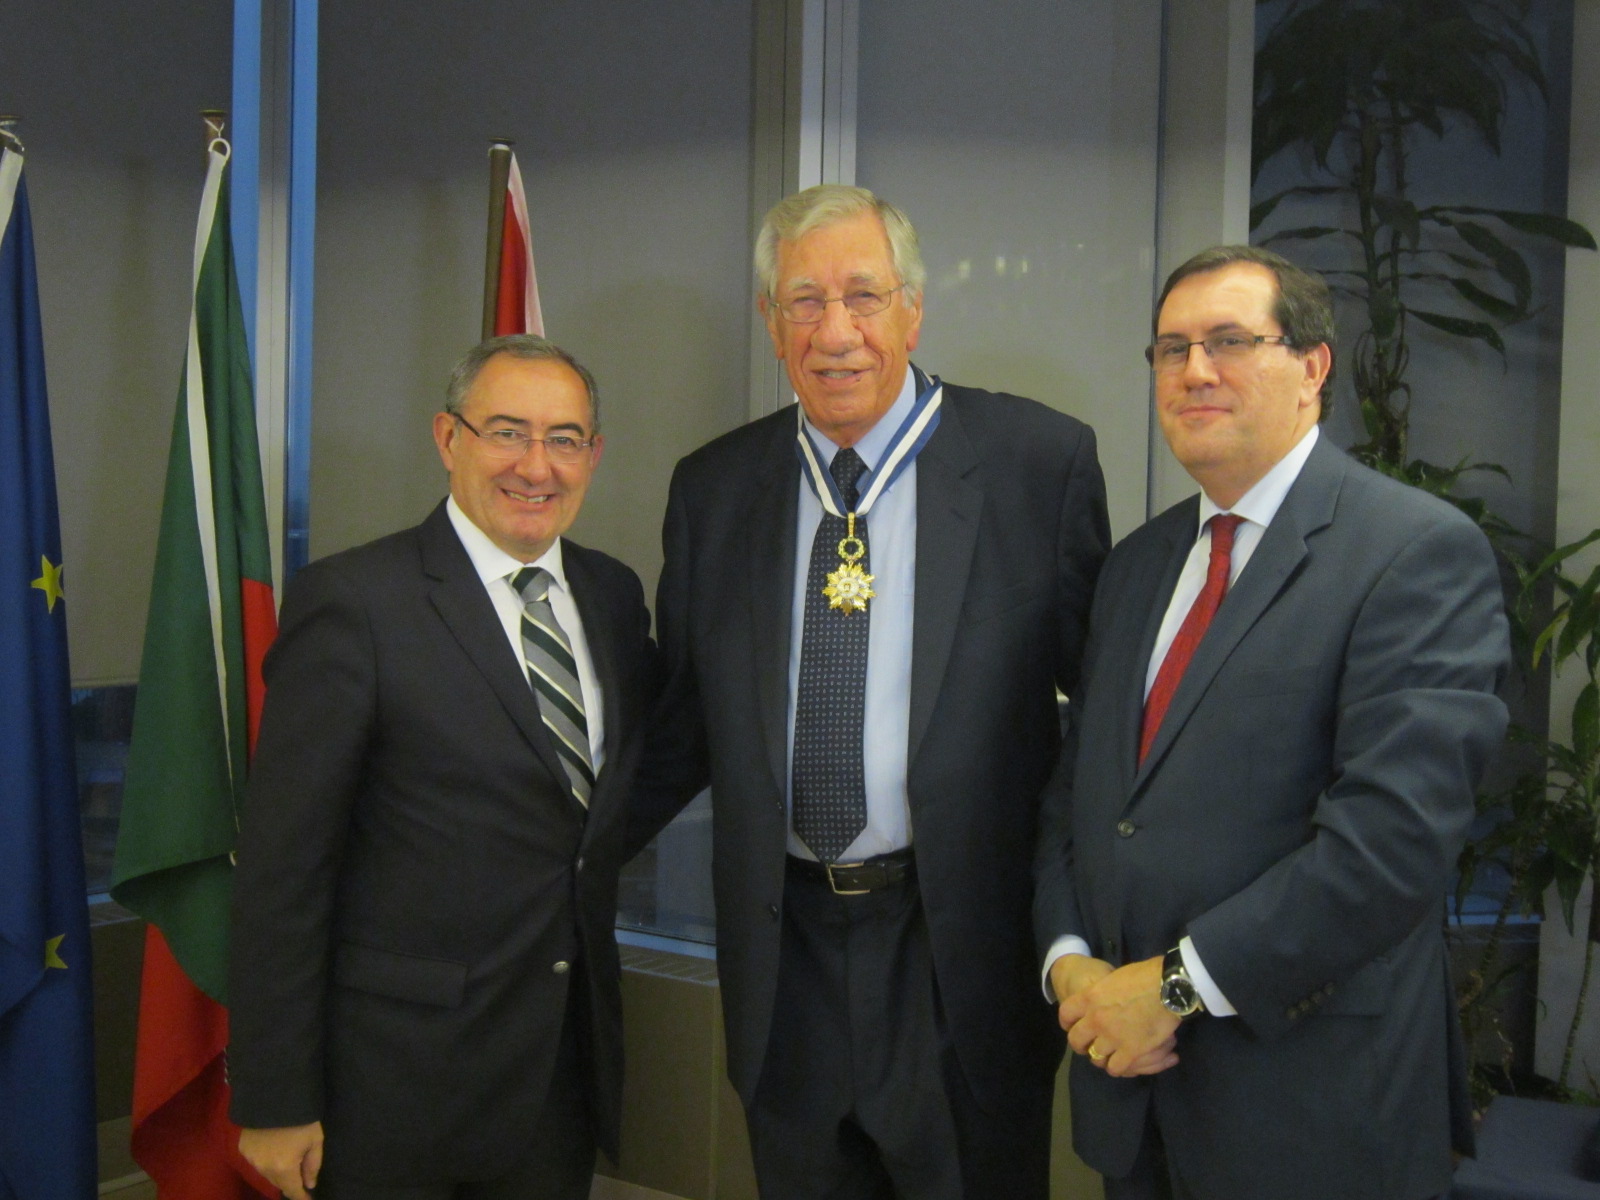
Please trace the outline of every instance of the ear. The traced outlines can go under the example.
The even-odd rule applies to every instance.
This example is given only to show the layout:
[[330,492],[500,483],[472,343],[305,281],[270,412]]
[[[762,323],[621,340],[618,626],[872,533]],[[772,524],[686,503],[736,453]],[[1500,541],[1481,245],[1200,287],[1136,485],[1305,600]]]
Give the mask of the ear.
[[602,435],[596,434],[593,438],[593,444],[591,448],[591,454],[590,471],[596,469],[600,463],[604,447],[604,439]]
[[908,305],[912,310],[907,332],[906,343],[908,354],[916,350],[920,337],[920,330],[923,313],[922,298],[919,293],[913,302],[908,301]]
[[1301,383],[1300,401],[1302,405],[1315,401],[1320,405],[1321,389],[1329,374],[1332,364],[1332,353],[1327,343],[1321,343],[1315,347],[1305,352],[1302,357],[1304,373]]
[[780,324],[780,315],[775,304],[771,302],[769,297],[762,295],[757,298],[758,311],[762,314],[769,336],[772,342],[776,359],[782,361],[785,357],[785,348],[783,334]]
[[453,471],[453,453],[452,444],[458,425],[453,416],[445,412],[438,412],[433,419],[433,436],[442,461],[447,471]]

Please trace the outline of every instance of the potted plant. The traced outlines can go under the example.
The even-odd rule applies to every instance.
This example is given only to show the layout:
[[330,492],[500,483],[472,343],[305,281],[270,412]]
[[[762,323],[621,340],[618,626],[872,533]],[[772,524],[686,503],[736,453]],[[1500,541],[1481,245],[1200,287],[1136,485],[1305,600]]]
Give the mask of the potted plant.
[[[1484,1027],[1508,970],[1502,964],[1502,934],[1512,912],[1541,913],[1551,883],[1570,928],[1579,891],[1600,864],[1596,762],[1600,749],[1600,692],[1596,686],[1599,569],[1584,579],[1567,575],[1567,566],[1600,532],[1548,553],[1457,486],[1470,471],[1506,472],[1490,462],[1435,463],[1415,454],[1409,440],[1412,405],[1429,402],[1428,386],[1413,373],[1412,337],[1420,327],[1461,344],[1482,344],[1506,360],[1505,329],[1533,317],[1540,307],[1525,249],[1538,245],[1595,249],[1590,232],[1564,216],[1462,203],[1421,204],[1414,198],[1413,157],[1424,139],[1472,138],[1498,158],[1509,97],[1515,86],[1549,99],[1525,0],[1260,0],[1264,29],[1256,57],[1253,175],[1283,154],[1299,154],[1307,167],[1303,180],[1257,200],[1250,214],[1258,242],[1290,247],[1313,245],[1335,264],[1324,272],[1355,328],[1348,365],[1365,439],[1351,450],[1361,462],[1454,502],[1482,525],[1508,564],[1508,604],[1518,664],[1531,680],[1543,669],[1579,664],[1588,673],[1565,740],[1521,727],[1513,735],[1526,764],[1509,785],[1480,798],[1486,819],[1460,861],[1463,893],[1490,863],[1504,870],[1509,883],[1496,920],[1462,991],[1464,1023],[1471,1029]],[[1560,1082],[1565,1086],[1600,930],[1600,905],[1594,906],[1583,979]],[[1312,223],[1285,224],[1284,214],[1309,209]]]

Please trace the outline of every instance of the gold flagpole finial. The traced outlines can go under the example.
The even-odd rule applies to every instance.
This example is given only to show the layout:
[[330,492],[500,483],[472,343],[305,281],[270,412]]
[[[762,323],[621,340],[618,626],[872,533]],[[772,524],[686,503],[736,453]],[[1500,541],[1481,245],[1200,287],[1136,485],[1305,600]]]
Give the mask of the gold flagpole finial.
[[0,148],[9,149],[18,154],[23,154],[23,145],[15,130],[21,118],[12,114],[0,114]]

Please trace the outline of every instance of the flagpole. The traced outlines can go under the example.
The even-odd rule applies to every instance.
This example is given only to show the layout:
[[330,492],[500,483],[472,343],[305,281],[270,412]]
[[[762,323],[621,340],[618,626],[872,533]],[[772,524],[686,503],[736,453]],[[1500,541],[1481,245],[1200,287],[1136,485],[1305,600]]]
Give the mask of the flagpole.
[[508,139],[493,139],[489,150],[490,178],[482,333],[484,340],[494,336],[502,248],[504,216],[513,142]]
[[21,118],[12,114],[0,114],[0,149],[7,149],[19,155],[25,153],[22,143],[16,132],[16,126]]

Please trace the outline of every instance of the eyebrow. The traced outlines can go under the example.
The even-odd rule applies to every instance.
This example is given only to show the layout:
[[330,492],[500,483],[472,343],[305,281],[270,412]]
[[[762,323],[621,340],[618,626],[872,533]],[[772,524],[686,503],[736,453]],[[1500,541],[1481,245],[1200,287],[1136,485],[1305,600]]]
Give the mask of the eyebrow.
[[[494,414],[482,419],[481,423],[485,429],[498,425],[498,427],[514,426],[524,430],[531,427],[531,422],[525,419],[503,414]],[[582,424],[574,422],[562,422],[546,428],[546,433],[571,431],[587,437],[587,431]]]
[[[854,272],[848,278],[848,286],[884,286],[886,282],[884,278],[872,272]],[[822,290],[821,285],[809,277],[801,277],[788,281],[784,286],[790,293],[808,288]]]
[[[1234,331],[1251,332],[1247,326],[1237,321],[1226,321],[1212,326],[1206,329],[1204,336],[1210,336],[1218,333]],[[1155,341],[1178,341],[1185,340],[1183,334],[1178,332],[1157,333]]]

